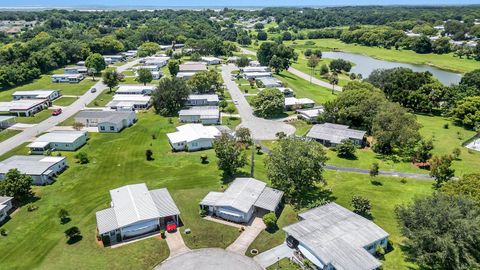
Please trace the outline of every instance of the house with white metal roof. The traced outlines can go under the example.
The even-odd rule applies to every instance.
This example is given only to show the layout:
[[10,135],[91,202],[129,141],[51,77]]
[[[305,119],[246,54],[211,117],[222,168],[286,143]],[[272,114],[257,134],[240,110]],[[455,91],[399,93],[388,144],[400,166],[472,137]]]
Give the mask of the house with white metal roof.
[[197,72],[206,71],[208,70],[206,64],[203,62],[187,62],[179,65],[179,73],[182,72]]
[[134,71],[136,72],[141,69],[145,69],[151,71],[149,72],[159,71],[160,69],[161,68],[157,65],[144,65],[142,66],[138,66],[133,68]]
[[148,190],[146,184],[143,183],[139,184],[133,184],[110,190],[111,202],[111,207],[100,211],[96,212],[97,232],[105,245],[112,245],[116,243],[156,233],[164,229],[171,230],[175,230],[179,223],[179,218],[180,212],[167,189],[164,188],[152,190]]
[[282,82],[279,80],[273,77],[264,77],[256,79],[262,83],[264,88],[278,88],[282,86],[283,86]]
[[5,115],[0,115],[0,129],[5,129],[15,124],[15,116]]
[[65,67],[64,69],[64,73],[67,74],[87,74],[88,70],[87,67],[78,65],[77,66],[73,66]]
[[8,216],[8,212],[12,209],[12,203],[13,197],[1,196],[0,197],[0,223],[4,221]]
[[104,60],[106,64],[113,64],[119,62],[121,62],[125,60],[125,56],[120,54],[118,55],[103,55]]
[[306,98],[286,97],[285,100],[285,109],[288,110],[294,110],[304,108],[309,108],[314,107],[315,103],[313,100]]
[[37,138],[31,143],[26,146],[30,149],[30,153],[35,154],[44,154],[48,150],[74,151],[86,144],[88,137],[87,131],[79,131],[60,130],[56,131],[53,131],[42,135]]
[[9,170],[13,169],[17,169],[20,173],[25,174],[31,176],[33,180],[33,184],[40,185],[51,183],[56,175],[63,171],[68,165],[65,157],[51,156],[26,156],[16,155],[0,162],[0,180],[4,179]]
[[341,143],[342,141],[347,139],[352,140],[355,144],[359,145],[363,145],[364,139],[366,133],[365,131],[350,129],[349,126],[329,123],[322,124],[318,124],[313,126],[305,137],[313,139],[323,144],[328,147],[330,146],[334,146]]
[[200,203],[200,208],[206,211],[211,215],[234,222],[241,223],[248,223],[255,213],[274,212],[278,210],[283,195],[282,191],[267,187],[265,183],[253,178],[236,178],[224,192],[209,192],[205,198]]
[[297,118],[302,119],[310,123],[314,123],[317,122],[318,116],[324,111],[324,107],[320,106],[318,107],[317,107],[301,109],[296,110],[297,114]]
[[381,246],[386,250],[388,243],[388,233],[371,221],[344,208],[335,203],[330,203],[307,211],[299,215],[301,221],[285,227],[283,229],[287,235],[287,242],[296,243],[296,249],[319,269],[339,269],[372,270],[381,267],[381,262],[374,256],[377,246]]
[[121,84],[115,92],[115,94],[134,95],[151,95],[152,92],[156,89],[156,85],[150,84],[145,85],[135,84]]
[[52,82],[59,83],[78,83],[84,79],[85,78],[84,74],[77,73],[79,74],[55,74],[51,76],[51,78]]
[[250,66],[248,67],[244,67],[240,68],[240,71],[245,73],[264,72],[271,72],[271,68],[267,66]]
[[218,106],[219,100],[219,98],[217,94],[193,94],[189,95],[185,105],[188,106]]
[[159,56],[153,56],[151,57],[147,57],[143,58],[140,62],[144,63],[146,65],[154,65],[159,67],[160,68],[166,65],[167,65],[168,61],[169,61],[170,57],[164,56],[165,57]]
[[228,127],[224,126],[205,126],[201,124],[187,124],[176,127],[177,131],[172,133],[167,133],[170,144],[174,151],[195,151],[205,149],[212,148],[214,139],[222,135],[223,133],[232,134],[232,131]]
[[196,107],[191,107],[187,109],[184,109],[179,112],[179,117],[181,122],[188,123],[200,123],[208,125],[214,124],[218,124],[221,122],[220,111],[218,106],[194,106]]
[[119,111],[122,110],[130,111],[135,110],[144,110],[149,108],[151,104],[151,96],[134,94],[133,95],[123,94],[117,94],[113,96],[113,99],[105,106],[108,108]]
[[52,101],[61,96],[60,91],[61,90],[27,90],[25,91],[16,91],[12,94],[13,100],[30,99],[30,100],[35,99],[40,99],[44,100],[47,99],[50,101]]
[[272,77],[272,73],[270,72],[244,72],[243,75],[245,79],[249,80],[263,78],[268,78]]
[[48,107],[49,100],[45,99],[22,99],[18,100],[15,100],[7,102],[0,102],[0,113],[9,113],[14,114],[18,116],[32,116]]
[[137,119],[136,115],[134,111],[113,111],[91,110],[82,110],[74,117],[75,121],[82,124],[86,127],[98,127],[98,132],[119,132],[125,128],[130,126],[134,124]]
[[221,63],[221,59],[216,57],[203,57],[200,59],[208,65],[217,65]]

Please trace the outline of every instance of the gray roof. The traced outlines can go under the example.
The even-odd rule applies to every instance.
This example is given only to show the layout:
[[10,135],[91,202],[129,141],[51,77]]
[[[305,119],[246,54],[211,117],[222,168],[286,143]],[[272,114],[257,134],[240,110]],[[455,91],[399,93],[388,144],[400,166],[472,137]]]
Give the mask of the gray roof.
[[193,116],[197,115],[201,118],[219,118],[220,113],[219,108],[218,106],[197,106],[179,111],[179,116]]
[[7,202],[12,200],[14,198],[12,197],[4,196],[0,196],[0,204],[3,204]]
[[262,77],[257,79],[262,82],[265,86],[271,85],[280,86],[282,85],[282,82],[279,80],[273,77]]
[[49,143],[53,142],[58,143],[73,143],[78,139],[87,135],[87,131],[76,131],[60,130],[58,131],[53,131],[42,135],[35,139],[33,143],[40,142],[47,142]]
[[41,175],[48,170],[53,166],[59,162],[65,160],[65,157],[47,156],[26,156],[16,155],[0,162],[0,173],[4,174],[13,169],[18,169],[21,173],[29,175]]
[[217,94],[192,94],[188,96],[188,100],[206,100],[209,102],[218,102],[219,100],[219,98]]
[[9,121],[7,120],[15,119],[15,116],[3,115],[5,116],[1,115],[0,116],[0,122]]
[[307,137],[311,138],[324,140],[329,141],[333,143],[339,143],[345,139],[355,139],[362,140],[365,135],[365,131],[350,129],[347,125],[342,125],[329,123],[320,124],[314,125],[308,133]]
[[352,269],[365,270],[376,269],[382,264],[366,250],[365,247],[375,242],[388,237],[388,233],[372,222],[342,207],[335,203],[330,203],[325,205],[317,207],[299,215],[303,220],[294,224],[282,228],[287,234],[292,236],[311,251],[314,255],[324,263],[333,265],[337,269]]
[[175,215],[179,215],[180,213],[168,191],[166,188],[149,191],[144,183],[124,186],[110,191],[112,201],[111,204],[113,207],[96,212],[97,222],[97,228],[100,234],[124,227],[140,221],[155,219]]
[[135,112],[131,111],[114,111],[92,110],[83,110],[78,113],[75,117],[75,119],[81,118],[90,119],[99,119],[99,123],[103,122],[107,122],[118,123],[128,118],[131,114],[135,114]]
[[216,192],[210,192],[201,202],[202,205],[213,205],[218,206],[231,207],[245,213],[249,211],[253,205],[269,210],[274,211],[283,195],[283,192],[269,188],[267,188],[265,183],[252,178],[236,178],[227,189],[224,193]]

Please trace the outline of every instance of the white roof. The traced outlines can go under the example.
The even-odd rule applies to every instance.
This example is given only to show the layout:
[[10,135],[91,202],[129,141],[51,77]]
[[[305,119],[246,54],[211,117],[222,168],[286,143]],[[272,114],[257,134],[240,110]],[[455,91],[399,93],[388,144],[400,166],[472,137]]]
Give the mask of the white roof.
[[200,58],[204,61],[209,61],[207,62],[214,61],[221,61],[221,59],[216,57],[208,56],[204,57],[202,57]]
[[341,143],[342,140],[347,139],[355,139],[362,140],[366,132],[365,131],[350,129],[347,125],[343,125],[328,123],[318,124],[313,126],[307,134],[307,137],[316,139],[327,140],[333,143]]
[[283,83],[279,80],[273,77],[264,77],[257,79],[262,82],[265,86],[270,85],[281,86],[282,84]]
[[156,86],[154,85],[149,84],[147,85],[142,85],[134,84],[136,85],[128,84],[121,84],[123,85],[119,85],[118,89],[114,92],[118,94],[122,93],[145,92],[151,92],[155,90]]
[[9,121],[7,120],[15,119],[15,116],[4,115],[0,115],[0,122]]
[[22,99],[20,100],[15,100],[7,102],[0,102],[0,110],[1,112],[20,111],[27,110],[46,102],[46,100],[42,99]]
[[177,132],[169,133],[167,135],[171,143],[190,142],[200,139],[213,139],[216,137],[221,135],[221,132],[214,126],[205,126],[201,124],[185,124],[177,127]]
[[198,106],[190,108],[181,110],[179,113],[180,116],[200,116],[200,118],[206,118],[204,119],[211,118],[219,118],[220,111],[218,106]]
[[297,111],[298,113],[306,116],[310,118],[313,118],[319,116],[319,114],[323,112],[324,110],[324,108],[322,107],[316,107],[314,108],[298,109]]
[[272,75],[272,73],[270,72],[244,72],[243,74],[247,77],[271,77]]
[[245,67],[241,68],[242,71],[246,73],[251,72],[249,73],[260,72],[264,72],[271,71],[270,67],[264,66],[257,66],[253,67]]
[[59,92],[59,90],[31,90],[29,91],[16,91],[11,95],[14,96],[35,96],[35,98],[41,98],[45,99],[56,92]]
[[31,148],[40,147],[44,147],[50,143],[73,143],[80,138],[84,136],[86,136],[87,132],[85,131],[53,131],[48,133],[47,133],[40,136],[34,140],[31,144],[27,145],[27,147]]
[[26,156],[16,155],[0,162],[0,173],[5,174],[11,169],[18,169],[22,173],[29,175],[41,175],[47,171],[53,166],[58,163],[63,161],[66,157],[42,156]]
[[51,76],[53,77],[51,78],[80,78],[84,76],[81,74],[55,74]]
[[214,94],[192,94],[188,96],[188,100],[206,100],[209,102],[218,102],[219,100],[219,99],[218,95]]
[[178,72],[176,76],[176,77],[180,78],[187,77],[191,77],[197,73],[195,72]]
[[114,94],[112,101],[111,101],[107,104],[107,108],[114,104],[121,102],[125,102],[135,104],[147,104],[150,102],[151,98],[150,96],[147,96],[135,94],[128,95],[130,94],[116,94],[115,96]]
[[372,222],[342,207],[335,203],[330,203],[310,210],[304,213],[299,215],[303,220],[294,224],[282,228],[287,234],[292,236],[305,246],[319,259],[326,264],[331,264],[337,269],[353,269],[366,270],[377,269],[381,264],[378,260],[365,250],[365,247],[375,242],[388,237],[388,233]]
[[179,69],[180,72],[192,72],[207,71],[207,67],[205,63],[203,62],[186,62],[188,63],[180,64]]
[[179,215],[180,213],[167,189],[166,188],[149,191],[144,183],[139,184],[127,185],[116,189],[110,190],[110,195],[112,200],[110,208],[102,210],[96,213],[97,223],[97,227],[100,234],[116,229],[127,226],[140,221],[155,219],[168,216]]
[[300,98],[290,97],[286,97],[285,100],[285,106],[290,106],[298,104],[303,105],[308,104],[312,104],[316,103],[312,100],[307,98]]

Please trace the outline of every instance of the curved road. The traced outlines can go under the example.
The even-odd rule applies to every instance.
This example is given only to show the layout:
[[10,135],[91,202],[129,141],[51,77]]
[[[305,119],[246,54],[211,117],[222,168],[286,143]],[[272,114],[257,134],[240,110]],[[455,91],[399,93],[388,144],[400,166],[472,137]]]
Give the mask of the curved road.
[[235,104],[241,117],[241,122],[240,126],[249,128],[253,139],[258,140],[272,140],[276,139],[276,134],[279,132],[283,132],[288,135],[292,134],[296,131],[295,127],[285,123],[273,120],[269,120],[257,117],[253,115],[253,110],[236,83],[232,78],[231,72],[238,69],[234,65],[230,64],[231,65],[222,65],[222,77],[227,88],[236,104]]
[[[315,84],[324,87],[328,88],[332,88],[337,91],[342,91],[342,87],[337,85],[333,85],[329,83],[325,82],[314,77],[311,78],[311,76],[292,67],[291,66],[288,70],[288,71],[297,76],[305,80],[310,81]],[[242,47],[240,47],[241,52],[244,54],[251,55],[255,55],[255,52],[254,52]]]
[[[73,103],[69,106],[63,107],[62,114],[55,116],[50,117],[42,122],[35,125],[26,129],[20,133],[0,143],[0,156],[15,148],[27,141],[31,140],[31,139],[39,134],[44,132],[69,118],[74,115],[79,111],[83,109],[85,106],[91,102],[107,88],[100,79],[94,86],[97,90],[95,93],[91,93],[89,90],[81,96]],[[139,59],[132,61],[127,63],[121,66],[117,67],[117,72],[122,72],[130,68],[138,63]]]

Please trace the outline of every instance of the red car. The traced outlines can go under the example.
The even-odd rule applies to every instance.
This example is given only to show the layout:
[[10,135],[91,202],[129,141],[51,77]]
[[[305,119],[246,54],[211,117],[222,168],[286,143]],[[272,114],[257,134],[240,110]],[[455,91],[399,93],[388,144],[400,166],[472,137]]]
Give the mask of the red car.
[[58,109],[54,109],[52,113],[53,116],[56,116],[61,114],[62,113],[62,109],[60,108],[56,108]]
[[170,221],[168,222],[167,222],[166,226],[166,230],[169,232],[175,231],[177,229],[177,225],[174,221]]

